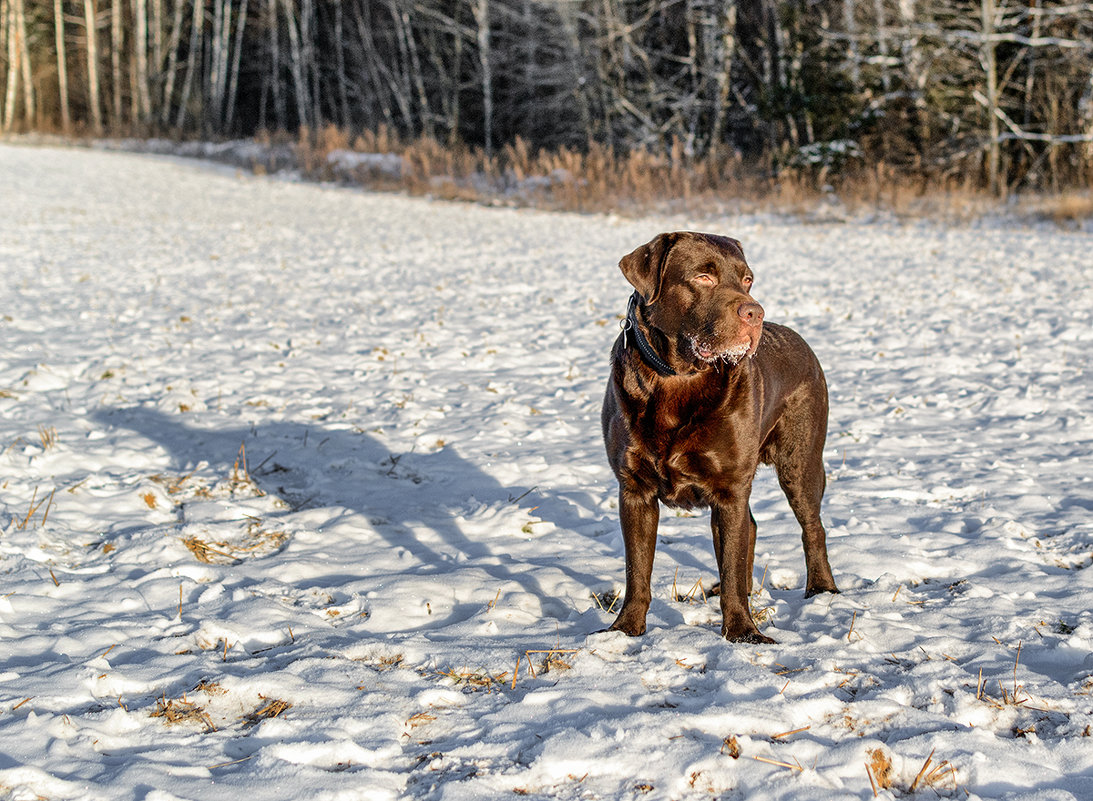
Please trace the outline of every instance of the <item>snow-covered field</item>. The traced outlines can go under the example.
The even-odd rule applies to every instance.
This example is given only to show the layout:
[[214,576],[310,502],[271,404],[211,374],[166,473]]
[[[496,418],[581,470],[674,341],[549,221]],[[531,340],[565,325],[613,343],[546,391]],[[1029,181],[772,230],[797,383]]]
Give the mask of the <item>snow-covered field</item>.
[[[1046,229],[955,229],[919,224],[808,225],[772,218],[627,220],[448,204],[245,175],[197,163],[120,153],[0,146],[0,799],[495,799],[865,799],[909,796],[1052,801],[1093,799],[1093,236]],[[752,500],[759,524],[755,606],[778,645],[745,647],[720,640],[717,604],[702,600],[714,574],[707,515],[663,515],[649,631],[642,639],[601,632],[624,575],[613,482],[601,448],[598,416],[610,345],[629,292],[617,258],[660,231],[693,226],[742,239],[768,319],[792,325],[810,341],[828,372],[832,402],[825,511],[832,565],[844,594],[805,600],[799,533],[769,468],[760,470]]]

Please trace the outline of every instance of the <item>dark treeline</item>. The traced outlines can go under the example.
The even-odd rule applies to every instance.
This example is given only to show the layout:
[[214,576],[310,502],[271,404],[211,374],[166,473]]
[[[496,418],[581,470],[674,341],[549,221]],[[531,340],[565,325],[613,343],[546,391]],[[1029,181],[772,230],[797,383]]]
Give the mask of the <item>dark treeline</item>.
[[734,157],[765,170],[849,167],[882,163],[902,172],[981,183],[992,188],[1088,186],[1093,179],[1093,3],[1058,0],[424,0],[0,0],[0,117],[4,129],[222,138],[270,130],[318,129],[331,123],[348,132],[384,129],[402,139],[421,137],[494,149],[521,138],[533,147],[583,149],[596,144],[620,153],[641,149],[687,159]]

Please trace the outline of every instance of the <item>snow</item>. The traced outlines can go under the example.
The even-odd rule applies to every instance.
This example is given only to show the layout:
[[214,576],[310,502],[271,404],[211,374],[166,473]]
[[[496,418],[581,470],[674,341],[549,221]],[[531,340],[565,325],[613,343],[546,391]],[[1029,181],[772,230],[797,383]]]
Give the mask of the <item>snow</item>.
[[[873,799],[911,796],[1040,801],[1093,798],[1093,375],[1093,237],[1043,227],[807,224],[773,217],[623,219],[462,205],[279,180],[144,154],[0,146],[0,676],[0,799],[219,799],[236,792],[266,799]],[[757,607],[777,645],[745,646],[721,641],[717,606],[703,601],[714,574],[707,515],[663,513],[648,635],[601,634],[624,576],[613,481],[600,445],[599,412],[609,349],[631,290],[615,266],[619,257],[664,229],[702,228],[742,239],[768,319],[794,327],[811,342],[827,372],[832,396],[825,514],[839,595],[804,599],[799,531],[768,468],[755,481]]]
[[337,149],[327,154],[326,159],[329,165],[342,173],[350,176],[362,171],[365,174],[372,173],[396,180],[400,178],[406,168],[403,158],[395,154],[373,153],[364,153],[343,149]]

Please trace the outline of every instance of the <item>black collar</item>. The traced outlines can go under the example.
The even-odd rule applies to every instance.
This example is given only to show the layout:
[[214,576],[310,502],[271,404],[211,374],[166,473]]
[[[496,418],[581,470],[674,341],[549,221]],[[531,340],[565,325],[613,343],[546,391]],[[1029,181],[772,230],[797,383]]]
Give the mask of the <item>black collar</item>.
[[635,345],[642,359],[649,366],[662,376],[674,376],[678,375],[656,352],[645,336],[637,319],[637,307],[641,299],[638,293],[634,292],[629,299],[626,319],[623,324],[624,348],[626,344],[626,338],[627,332],[632,332]]

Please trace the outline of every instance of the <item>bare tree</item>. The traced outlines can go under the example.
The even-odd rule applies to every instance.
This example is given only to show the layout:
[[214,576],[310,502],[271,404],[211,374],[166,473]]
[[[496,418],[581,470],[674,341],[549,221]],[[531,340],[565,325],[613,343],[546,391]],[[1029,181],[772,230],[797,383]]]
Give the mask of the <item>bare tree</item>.
[[238,82],[248,6],[248,0],[242,0],[241,6],[237,16],[236,36],[226,100],[227,106],[224,116],[223,130],[227,133],[231,132],[234,120],[237,98]]
[[184,21],[183,15],[186,5],[185,0],[175,0],[171,26],[167,49],[167,64],[165,70],[165,77],[162,94],[159,101],[160,105],[159,121],[161,125],[166,125],[169,120],[172,104],[178,61],[178,52]]
[[100,82],[98,68],[97,26],[97,14],[95,0],[84,0],[86,46],[87,58],[87,72],[88,98],[92,119],[92,130],[97,135],[102,133],[103,125],[100,95]]
[[54,20],[57,58],[58,86],[63,131],[68,132],[71,126],[71,120],[68,87],[65,41],[65,30],[62,0],[54,0]]
[[986,106],[988,121],[988,188],[993,195],[999,192],[1000,147],[999,134],[998,82],[996,56],[996,43],[994,38],[996,9],[995,0],[981,0],[981,60],[986,79]]
[[150,113],[151,103],[148,68],[148,17],[147,0],[133,0],[133,13],[135,18],[133,47],[135,59],[135,76],[137,87],[136,99],[137,103],[137,120],[142,123],[146,122]]
[[204,5],[203,0],[193,0],[192,13],[191,31],[185,76],[181,90],[181,95],[177,111],[175,126],[179,131],[184,128],[190,98],[198,65],[198,60],[200,53],[200,45],[204,27]]
[[472,7],[477,29],[477,39],[483,109],[482,136],[487,157],[492,155],[493,139],[493,82],[490,43],[490,0],[474,0]]
[[112,0],[111,7],[111,45],[112,107],[113,113],[112,124],[116,131],[121,125],[123,112],[122,81],[122,68],[121,64],[123,35],[122,16],[122,0]]
[[20,35],[15,8],[15,0],[11,0],[2,8],[5,23],[3,27],[7,42],[7,77],[2,127],[4,131],[10,131],[13,125],[15,117],[19,76],[18,62],[20,53]]

